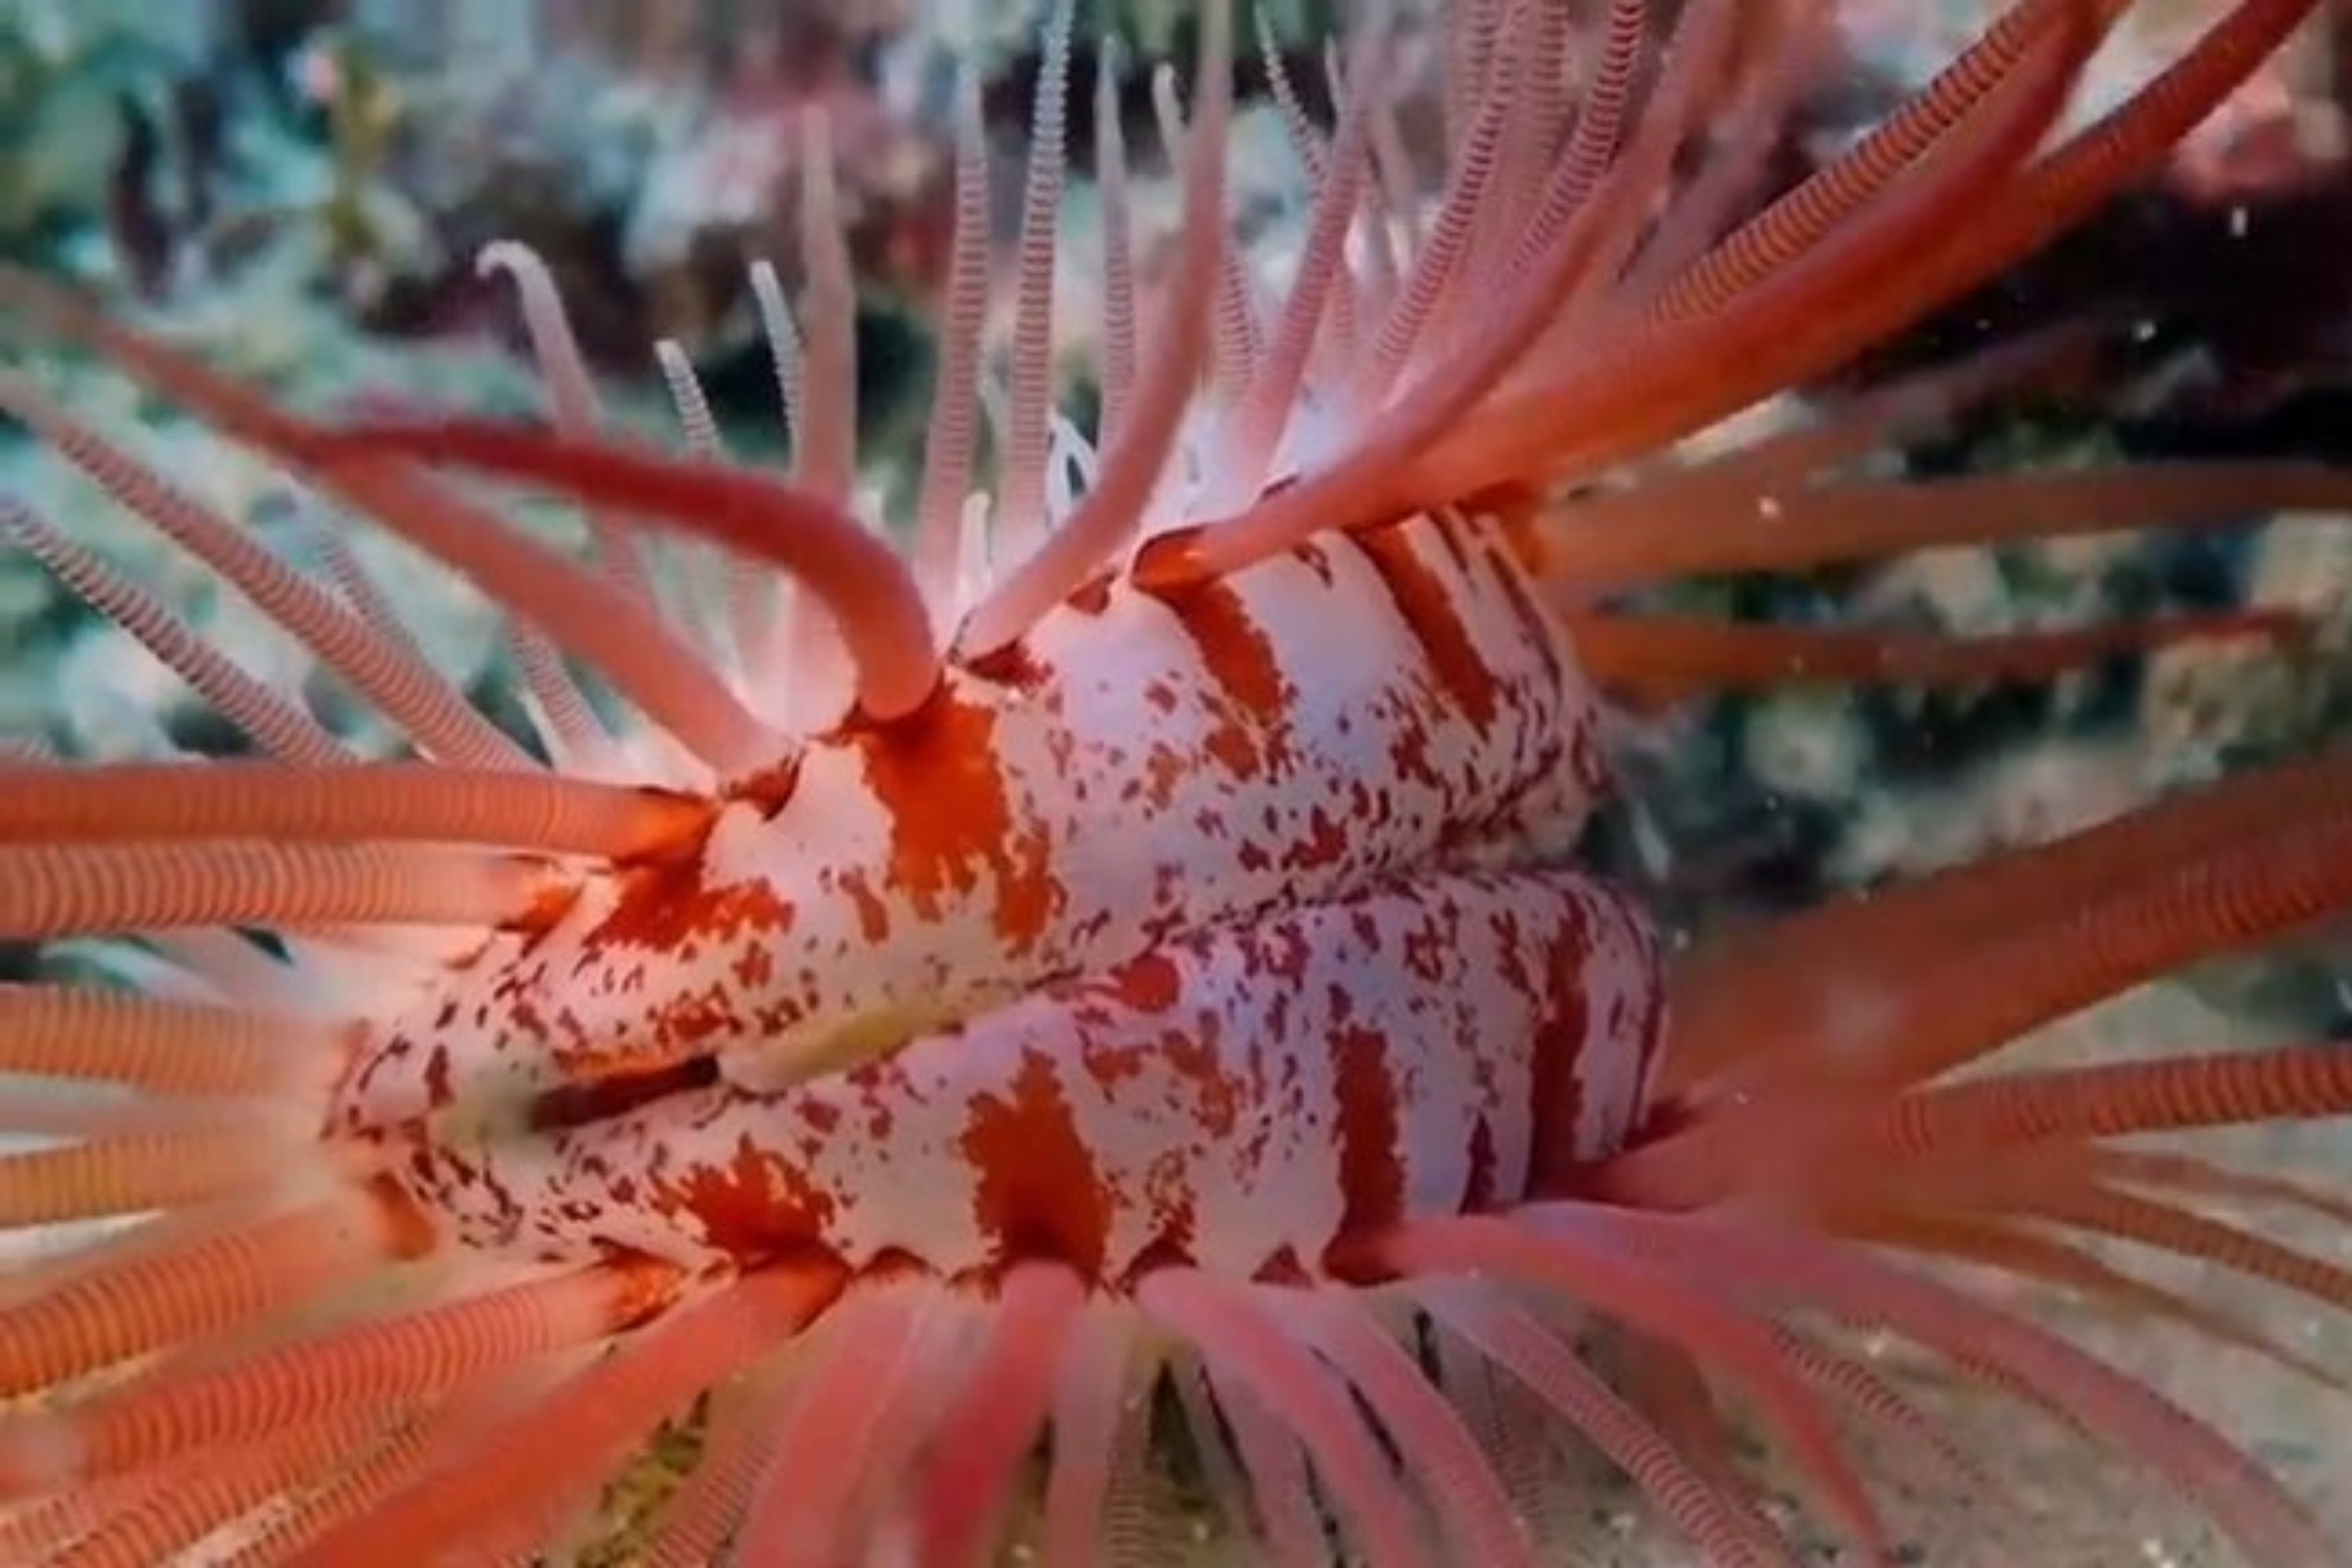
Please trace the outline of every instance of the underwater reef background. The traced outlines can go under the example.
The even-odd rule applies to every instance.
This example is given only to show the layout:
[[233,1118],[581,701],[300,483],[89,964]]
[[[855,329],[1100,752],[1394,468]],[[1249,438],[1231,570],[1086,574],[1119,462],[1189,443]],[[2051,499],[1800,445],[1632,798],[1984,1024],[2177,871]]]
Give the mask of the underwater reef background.
[[[780,450],[768,367],[744,278],[755,258],[790,268],[807,109],[826,111],[859,271],[862,421],[884,489],[907,486],[930,356],[924,306],[947,265],[950,79],[959,58],[983,60],[1003,231],[1017,226],[1019,159],[1038,67],[1033,8],[896,0],[0,0],[0,254],[82,283],[306,410],[401,409],[425,400],[518,416],[540,405],[509,288],[476,267],[485,243],[520,239],[550,261],[617,419],[667,430],[671,416],[649,347],[667,337],[692,358],[737,454]],[[2029,689],[1792,688],[1629,718],[1620,739],[1625,789],[1591,847],[1685,923],[1729,921],[2051,835],[2242,762],[2307,750],[2352,727],[2352,518],[2279,515],[2249,527],[1918,554],[1884,567],[1710,581],[1674,590],[1687,605],[1753,617],[1983,633],[2155,612],[2264,605],[2311,617],[2295,647],[2183,646]],[[1927,447],[1883,459],[1934,471],[2232,453],[2352,459],[2352,5],[2339,6],[2183,150],[2167,179],[1845,373],[1843,384],[2094,321],[2115,328]],[[233,738],[169,673],[98,619],[27,555],[0,546],[0,742],[78,755],[223,750]],[[2189,1049],[2244,1038],[2352,1038],[2352,941],[2324,931],[2288,953],[2209,968],[2052,1033],[2052,1059],[2095,1059],[2113,1038]],[[303,674],[330,721],[358,734],[370,721],[252,610],[9,428],[0,428],[0,490],[22,491],[76,539],[123,563],[257,672]],[[1838,0],[1841,44],[1774,150],[1785,188],[1974,33],[1989,0]],[[295,559],[314,559],[325,526],[267,471],[74,357],[7,350]],[[2021,1515],[2082,1521],[2078,1556],[2035,1535],[2033,1562],[2094,1562],[2128,1519],[2150,1563],[2200,1561],[2199,1533],[2070,1447],[2059,1457],[2020,1447],[1987,1401],[1988,1455]],[[2200,1353],[2155,1370],[2304,1483],[2352,1461],[2352,1410],[2249,1359]],[[400,547],[361,531],[350,542],[491,711],[513,710],[513,675],[487,611]],[[1244,256],[1277,268],[1296,251],[1303,214],[1289,149],[1259,60],[1244,68],[1233,169]],[[1339,0],[1269,0],[1265,37],[1313,109]],[[1186,58],[1190,8],[1150,0],[1103,0],[1080,15],[1139,58]],[[1086,375],[1091,213],[1082,183],[1065,214],[1068,374]],[[1672,1561],[1626,1495],[1596,1483],[1595,1532],[1631,1562]],[[2201,8],[2174,0],[2141,7],[2111,67],[2119,85]],[[2266,1163],[2352,1168],[2341,1131],[2262,1132]],[[2143,1368],[2145,1333],[2088,1315],[2066,1327]],[[1952,1521],[1974,1560],[2002,1561],[1998,1519]],[[1166,168],[1142,169],[1147,218],[1173,204]],[[2299,1350],[2352,1364],[2341,1327]],[[2306,1484],[2352,1527],[2345,1489]],[[1152,110],[1134,72],[1137,145]],[[0,950],[0,979],[34,959]]]

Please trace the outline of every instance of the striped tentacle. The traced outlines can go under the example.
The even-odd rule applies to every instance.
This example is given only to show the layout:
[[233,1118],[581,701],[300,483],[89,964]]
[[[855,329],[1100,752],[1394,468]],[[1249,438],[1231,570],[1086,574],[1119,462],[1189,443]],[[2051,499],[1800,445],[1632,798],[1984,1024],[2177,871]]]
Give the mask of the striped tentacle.
[[[0,990],[0,1060],[25,1089],[0,1106],[0,1124],[31,1144],[0,1156],[0,1225],[44,1258],[13,1268],[0,1307],[0,1385],[49,1407],[0,1419],[0,1487],[25,1501],[12,1523],[37,1561],[143,1563],[265,1510],[282,1545],[380,1492],[424,1436],[440,1431],[445,1392],[474,1377],[495,1388],[563,1347],[594,1343],[643,1317],[661,1291],[624,1273],[553,1276],[510,1288],[450,1257],[438,1225],[390,1184],[377,1152],[322,1132],[337,1089],[368,1050],[370,998],[410,994],[442,972],[453,928],[464,951],[614,866],[691,850],[709,814],[693,797],[522,771],[354,760],[322,770],[289,763],[11,763],[0,775],[0,928],[16,933],[138,932],[153,994],[43,984]],[[273,952],[220,927],[276,927],[286,934]],[[414,943],[385,922],[425,922]]]
[[[1706,476],[1645,472],[1559,511],[1536,542],[1552,583],[1576,605],[1605,680],[1654,699],[1779,679],[1975,680],[2038,677],[2121,651],[2221,636],[2294,637],[2303,628],[2296,617],[2264,614],[2151,618],[2114,626],[1968,639],[1727,626],[1592,612],[1594,598],[1687,572],[1801,569],[1943,545],[1990,543],[2168,524],[2242,525],[2285,509],[2344,510],[2345,477],[2296,463],[2159,464],[2105,471],[1991,474],[1945,481],[1883,480],[1838,471],[1858,448],[1848,439],[1763,442],[1756,461]],[[1741,381],[1684,434],[1748,401],[1746,370],[1774,374],[1742,345],[1772,341],[1762,359],[1814,352],[1807,365],[1829,370],[1858,342],[1821,325],[1840,311],[1813,312],[1802,331],[1783,333],[1778,299],[1831,288],[1853,264],[1837,254],[1861,226],[1941,228],[1921,177],[1895,184],[1891,177],[1946,143],[1956,165],[1976,108],[2020,82],[2067,26],[2063,5],[2019,6],[1908,109],[1757,219],[1731,233],[1646,308],[1666,325],[1634,336],[1622,363],[1608,342],[1558,339],[1559,399],[1542,417],[1545,459],[1599,479],[1620,458],[1642,458],[1668,430],[1670,396],[1628,395],[1622,371],[1670,376],[1677,342],[1687,342],[1693,375]],[[2092,131],[1998,177],[1985,194],[2001,220],[1937,236],[1849,299],[1845,320],[1874,331],[1982,278],[1972,267],[2022,254],[2107,193],[2146,171],[2173,134],[2231,91],[2311,7],[2294,4],[2237,5],[2195,47]],[[1588,407],[1597,421],[1630,415],[1660,422],[1619,444],[1583,417]],[[1572,392],[1580,358],[1609,382],[1606,408]],[[1967,362],[1922,384],[1978,378]],[[1498,405],[1492,429],[1516,417]],[[1871,420],[1856,433],[1886,434]]]
[[[1802,567],[1945,544],[2049,537],[2183,521],[2241,524],[2283,506],[2343,510],[2344,477],[2294,464],[2185,466],[1888,483],[1836,471],[1886,426],[1865,420],[1839,441],[1779,442],[1767,461],[1691,483],[1656,455],[1803,375],[1831,369],[1865,338],[1784,330],[1816,300],[1854,297],[1860,311],[1811,310],[1877,332],[1984,275],[1966,268],[2019,256],[2093,200],[2144,172],[2168,133],[2221,100],[2310,9],[2308,0],[2239,5],[2186,56],[2100,125],[2036,161],[2036,142],[2063,108],[2118,6],[2049,0],[2016,8],[1880,129],[1752,220],[1731,224],[1759,137],[1720,136],[1685,184],[1673,173],[1693,101],[1723,70],[1731,7],[1687,7],[1633,140],[1620,144],[1613,109],[1642,37],[1640,5],[1618,8],[1571,140],[1539,194],[1507,169],[1503,130],[1536,147],[1556,99],[1515,62],[1542,50],[1485,50],[1465,41],[1497,26],[1501,7],[1468,7],[1455,19],[1459,56],[1497,62],[1463,78],[1461,141],[1411,279],[1356,369],[1342,374],[1365,437],[1282,491],[1181,531],[1144,555],[1144,580],[1161,584],[1201,581],[1348,520],[1565,476],[1610,486],[1557,509],[1524,537],[1608,686],[1650,703],[1730,687],[1793,680],[1950,682],[2032,679],[2186,639],[2295,637],[2302,618],[2261,611],[1960,639],[1892,632],[1739,627],[1601,607],[1595,598],[1687,572]],[[1761,115],[1801,84],[1819,18],[1798,7],[1768,15],[1732,70]],[[2003,212],[1997,237],[1922,245],[1966,188]],[[1481,235],[1516,235],[1507,267],[1520,287],[1473,293],[1506,263],[1478,252]],[[1980,374],[1966,364],[1896,395],[1961,394]],[[1642,225],[1608,218],[1643,199],[1664,211],[1645,245]],[[1551,7],[1528,6],[1513,18],[1537,33]]]
[[[2028,252],[2118,188],[2151,171],[2174,139],[2231,92],[2314,9],[2310,0],[2247,0],[2228,9],[2187,53],[2097,125],[2039,157],[2036,147],[2094,46],[2120,8],[2056,1],[2018,7],[1889,125],[1712,251],[1629,337],[1575,344],[1567,360],[1433,450],[1414,483],[1439,494],[1528,477],[1533,466],[1591,472],[1839,362],[1865,342]],[[1944,220],[1953,198],[1972,191],[1998,218],[1958,231]],[[1852,216],[1823,223],[1854,196],[1865,198]],[[1787,244],[1795,258],[1758,267]],[[1843,301],[1838,308],[1800,314],[1824,299]],[[1889,256],[1907,258],[1897,268],[1874,266]],[[1851,287],[1864,270],[1874,279],[1868,288]],[[1908,167],[1919,175],[1889,182]]]
[[1647,1215],[1619,1208],[1570,1204],[1530,1212],[1530,1219],[1549,1236],[1571,1236],[1680,1271],[1686,1280],[1732,1284],[1765,1310],[1812,1309],[1858,1325],[1884,1327],[2070,1422],[2146,1467],[2204,1507],[2252,1561],[2315,1565],[2335,1560],[2336,1552],[2318,1525],[2275,1478],[2203,1421],[2060,1337],[1941,1282],[1828,1238],[1699,1216]]
[[[2189,1489],[2258,1561],[2320,1561],[2311,1526],[2284,1492],[2209,1429],[2083,1353],[1929,1281],[1839,1248],[1848,1239],[1993,1268],[2340,1384],[2341,1374],[2293,1348],[2293,1337],[2153,1281],[2086,1242],[2119,1243],[2239,1273],[2328,1308],[2352,1308],[2352,1279],[2323,1252],[2283,1241],[2215,1207],[2284,1204],[2331,1227],[2347,1217],[2336,1199],[2203,1160],[2116,1142],[2140,1136],[2352,1113],[2352,1069],[2332,1047],[2279,1047],[2059,1068],[1993,1066],[2000,1050],[2034,1027],[2199,959],[2282,935],[2352,907],[2352,856],[2343,843],[2346,761],[2325,756],[2252,772],[2070,837],[1807,913],[1685,961],[1664,1099],[1625,1150],[1563,1179],[1558,1194],[1612,1205],[1580,1217],[1695,1260],[1705,1243],[1649,1216],[1721,1211],[1761,1217],[1741,1245],[1769,1289],[1915,1337],[2163,1474],[2204,1478]],[[1994,1317],[2008,1338],[1979,1338]]]
[[446,1445],[421,1471],[372,1510],[349,1519],[310,1543],[296,1562],[306,1564],[406,1564],[439,1559],[454,1550],[500,1557],[528,1554],[550,1542],[643,1447],[661,1422],[683,1415],[697,1396],[792,1337],[831,1303],[840,1287],[840,1270],[825,1263],[781,1261],[749,1278],[721,1282],[698,1299],[679,1302],[515,1413]]
[[[297,942],[283,959],[210,927],[226,921],[292,928],[394,919],[467,926],[527,917],[530,903],[559,887],[512,850],[574,858],[631,853],[667,843],[698,814],[678,799],[530,773],[478,773],[414,763],[355,763],[324,773],[256,764],[16,767],[0,780],[0,857],[13,859],[0,924],[14,931],[142,931],[190,989],[186,999],[47,985],[0,992],[0,1060],[34,1088],[0,1112],[13,1132],[47,1135],[0,1159],[0,1211],[14,1237],[60,1251],[12,1280],[0,1321],[10,1392],[52,1394],[120,1369],[274,1334],[324,1311],[331,1315],[438,1254],[436,1226],[383,1182],[369,1151],[320,1136],[334,1089],[365,1049],[367,1026],[321,1002],[352,1003],[378,985],[415,987],[419,957],[353,947],[321,962],[317,942]],[[136,1439],[112,1458],[95,1436],[16,1433],[15,1488],[47,1485],[45,1468],[136,1476],[157,1466],[163,1490],[91,1524],[90,1546],[201,1526],[293,1461],[239,1447],[266,1439],[299,1369],[263,1361],[216,1384],[209,1406],[175,1406],[168,1386],[142,1380],[107,1419],[168,1424],[176,1433]],[[222,1470],[199,1511],[148,1516],[132,1510],[199,1505],[171,1480],[192,1443],[220,1444]],[[436,1341],[395,1338],[388,1386],[425,1372]],[[56,1226],[116,1221],[97,1242],[77,1246]],[[100,1113],[77,1126],[58,1114],[79,1105]],[[197,928],[165,941],[155,929],[185,922]]]

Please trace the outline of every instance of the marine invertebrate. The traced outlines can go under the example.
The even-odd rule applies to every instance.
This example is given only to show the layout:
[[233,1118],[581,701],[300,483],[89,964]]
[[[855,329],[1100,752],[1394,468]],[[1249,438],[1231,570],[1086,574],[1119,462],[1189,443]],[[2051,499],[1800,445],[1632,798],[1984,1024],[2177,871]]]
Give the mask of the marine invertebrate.
[[[1045,1437],[1037,1539],[1048,1562],[1159,1561],[1179,1512],[1146,1462],[1159,1394],[1190,1429],[1210,1500],[1280,1562],[1322,1559],[1326,1506],[1371,1562],[1535,1562],[1543,1450],[1560,1428],[1589,1436],[1715,1561],[1788,1560],[1711,1419],[1713,1392],[1738,1391],[1868,1559],[1893,1536],[1829,1409],[1934,1444],[1905,1394],[1800,1314],[1879,1322],[2080,1424],[2200,1501],[2261,1562],[2325,1562],[2328,1544],[2290,1494],[2202,1422],[2051,1333],[1872,1247],[1981,1260],[2293,1359],[2295,1352],[2043,1229],[2129,1237],[2344,1301],[2340,1271],[2194,1208],[2263,1178],[2119,1147],[2117,1135],[2352,1108],[2352,1065],[2323,1049],[1956,1079],[2028,1027],[2174,964],[2296,926],[2352,899],[2345,761],[2284,768],[1667,965],[1630,900],[1552,858],[1603,781],[1599,702],[1590,681],[1746,679],[1798,654],[1857,672],[2046,668],[2077,647],[2012,640],[1951,650],[1641,626],[1599,595],[1648,576],[2197,515],[2267,494],[2341,499],[2343,475],[2291,467],[1979,479],[1895,488],[1840,468],[1964,389],[1945,375],[1697,468],[1652,463],[1677,437],[1816,371],[2017,254],[2149,164],[2311,9],[2311,0],[2240,0],[2156,83],[2089,132],[2041,150],[2116,5],[2027,0],[1852,154],[1745,223],[1732,217],[1819,11],[1696,0],[1653,58],[1645,5],[1615,0],[1588,60],[1561,5],[1473,4],[1454,18],[1456,149],[1434,214],[1405,216],[1373,25],[1344,47],[1336,127],[1297,129],[1317,187],[1302,264],[1270,319],[1222,244],[1229,19],[1212,5],[1188,106],[1171,74],[1160,101],[1185,186],[1174,267],[1148,312],[1111,262],[1102,431],[1087,443],[1055,416],[1047,365],[1063,100],[1043,94],[1024,205],[1000,479],[971,500],[985,282],[983,161],[964,158],[935,419],[904,552],[857,518],[845,268],[824,179],[810,182],[808,282],[795,316],[763,283],[797,437],[789,481],[729,463],[673,355],[688,456],[604,437],[551,290],[527,254],[503,250],[549,374],[552,430],[444,419],[333,426],[301,419],[35,279],[0,282],[19,324],[71,337],[467,574],[513,613],[544,763],[439,681],[364,576],[300,577],[12,373],[0,404],[260,603],[407,732],[424,760],[364,761],[21,507],[6,523],[222,706],[271,761],[13,767],[0,776],[0,932],[145,936],[139,991],[27,986],[0,997],[0,1059],[66,1084],[9,1100],[5,1125],[57,1142],[0,1158],[0,1217],[19,1228],[142,1215],[15,1273],[0,1311],[0,1378],[54,1402],[0,1420],[0,1540],[37,1561],[140,1563],[211,1538],[247,1562],[506,1560],[542,1549],[662,1419],[709,1395],[706,1446],[644,1548],[652,1562],[984,1561]],[[586,508],[598,555],[581,567],[503,524],[449,468],[552,489]],[[648,529],[728,552],[726,603],[691,622],[661,611]],[[1581,1311],[1630,1327],[1637,1387],[1612,1388],[1572,1347]],[[594,663],[646,723],[608,731],[551,647]],[[1127,254],[1117,134],[1099,136],[1113,258]],[[1551,489],[1633,465],[1651,469],[1561,511]]]

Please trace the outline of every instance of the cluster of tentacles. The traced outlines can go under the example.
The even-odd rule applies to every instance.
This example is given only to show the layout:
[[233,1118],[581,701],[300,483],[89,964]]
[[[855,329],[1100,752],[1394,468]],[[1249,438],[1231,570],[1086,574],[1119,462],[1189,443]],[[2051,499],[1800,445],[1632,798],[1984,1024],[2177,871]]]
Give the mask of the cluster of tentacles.
[[[552,432],[466,422],[333,427],[288,415],[157,339],[19,274],[0,275],[12,330],[68,337],[471,579],[502,609],[535,729],[527,743],[467,704],[329,527],[324,581],[293,568],[17,370],[0,372],[0,406],[251,600],[404,734],[421,760],[373,761],[21,502],[0,505],[5,530],[235,722],[266,760],[0,766],[0,935],[123,939],[89,956],[130,988],[41,984],[0,993],[0,1065],[41,1082],[0,1102],[0,1125],[39,1144],[0,1156],[0,1222],[44,1254],[0,1280],[0,1391],[40,1405],[0,1419],[0,1557],[74,1563],[147,1563],[205,1541],[232,1562],[528,1558],[591,1507],[665,1420],[709,1395],[698,1460],[642,1545],[646,1561],[831,1562],[858,1549],[979,1561],[1041,1433],[1051,1435],[1036,1526],[1048,1563],[1158,1562],[1202,1497],[1283,1562],[1321,1561],[1327,1510],[1370,1561],[1529,1562],[1569,1542],[1552,1446],[1565,1431],[1608,1455],[1681,1532],[1731,1563],[1789,1561],[1713,1415],[1715,1391],[1744,1395],[1825,1511],[1877,1558],[1895,1535],[1827,1418],[1832,1407],[1935,1453],[1943,1436],[1884,1374],[1800,1319],[1811,1312],[1913,1339],[2142,1461],[2194,1499],[2263,1564],[2328,1561],[2329,1541],[2273,1480],[2206,1426],[2055,1337],[1884,1250],[1991,1266],[2301,1366],[2290,1346],[2140,1278],[2083,1238],[2117,1238],[2352,1305],[2352,1276],[2202,1206],[2249,1200],[2352,1217],[2336,1199],[2245,1172],[2115,1142],[2130,1134],[2352,1110],[2352,1061],[2324,1047],[1997,1075],[1969,1070],[2049,1019],[2352,905],[2352,764],[2337,757],[2273,769],[2039,849],[1840,905],[1691,958],[1661,1103],[1633,1146],[1495,1212],[1398,1227],[1366,1247],[1360,1291],[1323,1293],[1169,1273],[1131,1310],[1053,1268],[1016,1270],[985,1304],[919,1282],[846,1288],[823,1261],[709,1283],[646,1264],[554,1270],[448,1254],[319,1121],[365,1021],[587,879],[694,853],[714,800],[848,711],[888,723],[920,707],[945,660],[980,660],[1108,571],[1161,591],[1424,505],[1507,505],[1592,669],[1649,699],[1806,670],[1844,679],[2039,674],[2086,655],[2245,620],[1928,645],[1885,634],[1798,634],[1622,616],[1608,596],[1679,573],[1791,567],[2078,531],[2343,504],[2347,476],[2281,465],[1917,482],[1856,477],[1859,459],[2028,373],[2030,352],[1851,399],[1798,428],[1702,464],[1665,460],[1674,442],[1782,390],[2025,253],[2145,172],[2313,8],[2312,0],[2246,0],[2111,117],[2044,149],[2117,5],[2027,0],[1879,131],[1744,219],[1764,176],[1760,129],[1785,112],[1821,37],[1823,7],[1696,0],[1661,49],[1643,0],[1612,0],[1588,54],[1574,7],[1480,0],[1451,29],[1453,155],[1433,205],[1390,119],[1381,35],[1368,27],[1336,62],[1335,126],[1313,125],[1282,92],[1313,195],[1292,282],[1272,300],[1227,243],[1222,196],[1228,37],[1212,5],[1189,124],[1172,73],[1160,79],[1185,220],[1154,310],[1145,311],[1114,105],[1097,123],[1107,227],[1102,419],[1089,439],[1055,413],[1052,296],[1064,106],[1042,93],[1016,258],[1016,310],[993,486],[972,495],[989,297],[984,163],[974,97],[961,99],[954,265],[912,538],[902,550],[858,516],[850,279],[824,178],[810,181],[798,309],[755,279],[792,418],[789,479],[731,464],[683,359],[663,354],[691,450],[681,458],[598,435],[594,398],[542,268],[509,247],[551,396]],[[530,482],[582,502],[596,548],[585,567],[541,546],[435,468]],[[1640,1375],[1614,1387],[1570,1347],[1594,1310],[1630,1329]],[[666,609],[674,549],[719,548],[717,605]],[[1190,1431],[1186,1487],[1154,1469],[1155,1397]],[[567,661],[593,667],[640,722],[609,723]],[[1067,56],[1066,5],[1049,29],[1047,82]]]

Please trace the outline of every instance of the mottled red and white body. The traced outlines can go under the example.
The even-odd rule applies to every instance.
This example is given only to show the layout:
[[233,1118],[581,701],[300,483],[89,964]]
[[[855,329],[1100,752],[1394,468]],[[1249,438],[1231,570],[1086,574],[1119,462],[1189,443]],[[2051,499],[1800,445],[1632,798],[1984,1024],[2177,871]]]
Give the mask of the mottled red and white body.
[[700,1266],[750,1267],[782,1254],[820,1247],[856,1270],[895,1260],[954,1279],[990,1280],[1023,1258],[1057,1260],[1112,1294],[1153,1268],[1196,1267],[1232,1279],[1328,1279],[1345,1248],[1411,1217],[1487,1211],[1523,1198],[1538,1159],[1557,1169],[1605,1156],[1622,1144],[1640,1104],[1661,1033],[1663,984],[1655,942],[1623,895],[1565,871],[1417,879],[1179,936],[1098,975],[1041,985],[949,1031],[921,1034],[882,1058],[767,1093],[714,1082],[614,1117],[469,1147],[427,1139],[403,1167],[403,1183],[474,1247],[578,1259],[621,1248]]
[[587,1079],[657,1070],[706,1055],[745,1081],[788,1079],[866,1051],[1055,976],[1102,971],[1171,937],[1359,889],[1382,878],[1509,858],[1570,840],[1600,787],[1599,702],[1490,519],[1421,517],[1290,551],[1215,583],[1162,596],[1118,582],[1047,614],[1022,641],[979,669],[950,668],[933,700],[908,721],[818,734],[721,807],[694,859],[590,884],[547,929],[498,939],[386,1034],[355,1070],[341,1116],[353,1128],[395,1122],[461,1100],[472,1112]]

